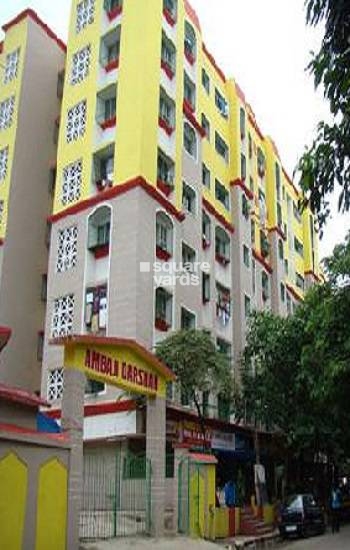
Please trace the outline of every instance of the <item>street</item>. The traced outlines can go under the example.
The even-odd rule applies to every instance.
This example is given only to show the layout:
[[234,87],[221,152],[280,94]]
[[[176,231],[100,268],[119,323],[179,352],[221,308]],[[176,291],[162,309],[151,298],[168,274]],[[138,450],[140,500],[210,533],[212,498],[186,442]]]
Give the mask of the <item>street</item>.
[[289,541],[281,545],[282,550],[348,550],[350,547],[350,526],[348,525],[341,528],[340,533],[333,535],[328,528],[326,535],[314,537],[307,539],[301,539],[294,541]]

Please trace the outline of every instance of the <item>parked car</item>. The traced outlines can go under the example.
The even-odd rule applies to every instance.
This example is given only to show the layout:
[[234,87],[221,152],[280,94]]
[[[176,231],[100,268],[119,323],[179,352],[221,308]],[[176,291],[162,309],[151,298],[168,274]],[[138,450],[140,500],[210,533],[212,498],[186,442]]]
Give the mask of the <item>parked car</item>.
[[287,498],[285,504],[281,506],[279,521],[279,530],[282,537],[295,536],[295,535],[305,537],[315,534],[324,534],[326,526],[324,514],[322,508],[317,504],[315,499],[312,494],[294,494]]

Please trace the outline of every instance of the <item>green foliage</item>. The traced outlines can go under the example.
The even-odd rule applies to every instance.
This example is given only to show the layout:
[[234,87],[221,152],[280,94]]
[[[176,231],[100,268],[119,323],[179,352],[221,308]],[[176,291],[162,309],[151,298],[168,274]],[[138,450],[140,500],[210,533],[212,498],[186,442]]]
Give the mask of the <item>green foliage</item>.
[[313,143],[305,152],[298,164],[297,169],[300,173],[300,185],[304,193],[303,206],[309,205],[313,212],[317,213],[320,229],[323,226],[329,214],[329,198],[338,184],[340,188],[338,203],[339,211],[344,212],[349,211],[350,207],[350,100],[349,88],[350,76],[350,49],[348,39],[350,32],[350,3],[346,0],[306,0],[307,23],[311,25],[325,24],[325,31],[320,51],[314,54],[308,68],[314,79],[316,89],[321,87],[328,102],[333,119],[332,123],[320,122],[317,133]]
[[350,401],[349,397],[350,377],[350,234],[344,244],[336,246],[333,256],[325,261],[329,282],[323,285],[313,287],[308,293],[304,303],[299,306],[295,314],[286,318],[281,318],[267,312],[255,313],[252,317],[243,362],[241,405],[251,412],[253,419],[258,419],[271,428],[275,427],[283,431],[288,448],[296,455],[321,452],[328,455],[339,456],[350,451],[350,435],[347,427],[350,422]]
[[212,391],[229,399],[233,388],[233,383],[230,365],[227,357],[216,349],[215,345],[210,335],[206,331],[193,329],[179,331],[174,333],[157,345],[156,354],[177,375],[177,382],[181,391],[189,396],[194,402],[198,410],[201,400],[201,393],[205,391]]

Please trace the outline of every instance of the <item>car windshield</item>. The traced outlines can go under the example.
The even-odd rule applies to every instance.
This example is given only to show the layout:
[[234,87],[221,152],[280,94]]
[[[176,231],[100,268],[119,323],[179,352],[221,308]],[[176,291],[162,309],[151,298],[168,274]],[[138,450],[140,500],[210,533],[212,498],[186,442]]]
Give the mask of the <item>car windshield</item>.
[[293,509],[301,509],[302,507],[302,496],[300,495],[290,495],[286,500],[285,504],[286,508]]

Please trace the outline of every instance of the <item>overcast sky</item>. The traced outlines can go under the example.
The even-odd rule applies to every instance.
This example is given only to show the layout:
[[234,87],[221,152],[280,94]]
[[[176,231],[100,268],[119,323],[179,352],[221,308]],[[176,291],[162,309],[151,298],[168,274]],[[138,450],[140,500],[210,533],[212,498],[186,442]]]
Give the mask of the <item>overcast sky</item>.
[[[190,0],[199,15],[206,45],[228,77],[233,76],[246,94],[247,101],[251,104],[263,133],[271,135],[275,141],[286,169],[291,175],[305,144],[310,142],[317,122],[328,115],[327,105],[314,91],[312,79],[305,72],[310,50],[317,50],[322,35],[321,30],[307,29],[305,25],[304,0],[210,0]],[[60,0],[53,2],[46,0],[0,0],[0,24],[6,22],[26,7],[31,6],[62,39],[66,40],[71,0]],[[350,215],[340,216],[334,206],[333,217],[327,225],[321,245],[321,256],[331,254],[334,245],[344,239],[346,231],[350,226]]]

